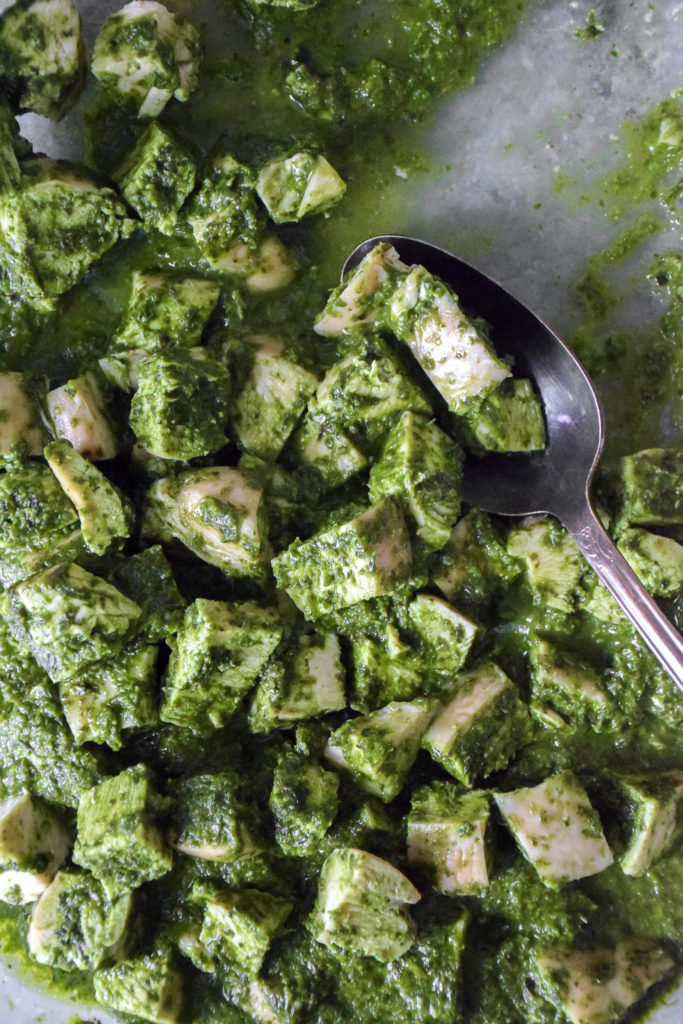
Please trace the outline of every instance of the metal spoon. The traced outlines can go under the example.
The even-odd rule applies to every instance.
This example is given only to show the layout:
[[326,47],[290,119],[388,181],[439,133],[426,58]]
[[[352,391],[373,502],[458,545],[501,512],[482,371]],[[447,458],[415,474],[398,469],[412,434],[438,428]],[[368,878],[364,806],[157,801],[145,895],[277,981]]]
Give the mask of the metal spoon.
[[350,254],[343,268],[343,275],[381,242],[392,244],[405,264],[421,264],[454,288],[464,309],[482,318],[492,327],[498,353],[513,356],[516,369],[533,380],[543,400],[549,443],[543,452],[498,454],[466,459],[462,496],[468,504],[502,516],[518,516],[542,513],[554,515],[572,535],[579,549],[676,684],[683,690],[683,639],[641,583],[605,531],[592,508],[588,490],[603,447],[604,423],[599,401],[589,376],[564,343],[531,311],[490,278],[448,252],[423,241],[404,236],[384,235],[366,240]]

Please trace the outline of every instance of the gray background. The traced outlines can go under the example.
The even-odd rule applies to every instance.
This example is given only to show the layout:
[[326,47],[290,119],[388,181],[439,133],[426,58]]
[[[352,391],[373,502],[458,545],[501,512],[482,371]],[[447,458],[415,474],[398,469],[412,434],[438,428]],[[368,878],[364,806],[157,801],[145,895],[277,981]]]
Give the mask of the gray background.
[[[505,47],[488,59],[473,89],[444,103],[425,143],[439,172],[431,177],[398,175],[386,198],[392,210],[400,202],[399,213],[383,230],[421,235],[452,249],[502,282],[561,332],[569,332],[573,322],[572,286],[586,258],[604,245],[620,226],[597,214],[595,205],[578,206],[551,189],[558,173],[570,174],[580,186],[595,180],[620,161],[622,154],[616,135],[623,121],[644,115],[673,89],[683,87],[683,3],[678,0],[574,0],[538,0],[530,17]],[[39,1019],[60,1024],[75,1012],[25,988],[6,967],[0,971],[0,1017],[9,1024],[32,1024]],[[80,156],[76,130],[81,105],[58,126],[32,114],[22,118],[22,130],[41,148],[56,156]],[[102,20],[123,4],[99,0],[78,0],[90,45]],[[574,31],[585,27],[589,9],[594,9],[606,28],[598,39],[579,42]],[[675,1004],[658,1010],[652,1024],[678,1024],[683,1018],[683,990]],[[211,0],[169,0],[168,7],[204,18]],[[653,314],[652,300],[636,293],[627,315],[637,320]],[[649,249],[661,249],[676,240],[655,240]],[[98,1010],[96,1019],[107,1020]],[[10,4],[0,0],[0,10]]]

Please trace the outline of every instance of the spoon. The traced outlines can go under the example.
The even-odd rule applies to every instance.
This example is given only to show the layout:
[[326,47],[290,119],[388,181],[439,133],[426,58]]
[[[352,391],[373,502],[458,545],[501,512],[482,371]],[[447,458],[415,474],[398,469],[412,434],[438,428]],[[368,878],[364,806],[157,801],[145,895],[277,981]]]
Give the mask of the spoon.
[[533,380],[543,401],[548,435],[548,446],[541,452],[500,454],[466,458],[462,497],[470,505],[504,517],[547,513],[558,519],[572,535],[580,551],[679,688],[683,691],[683,639],[654,601],[603,528],[592,507],[588,491],[604,444],[604,421],[597,394],[585,370],[560,338],[534,313],[493,280],[445,250],[424,241],[404,236],[380,235],[362,242],[347,258],[341,277],[381,242],[392,244],[405,264],[420,264],[452,286],[464,308],[483,318],[492,327],[498,353],[514,357],[515,367]]

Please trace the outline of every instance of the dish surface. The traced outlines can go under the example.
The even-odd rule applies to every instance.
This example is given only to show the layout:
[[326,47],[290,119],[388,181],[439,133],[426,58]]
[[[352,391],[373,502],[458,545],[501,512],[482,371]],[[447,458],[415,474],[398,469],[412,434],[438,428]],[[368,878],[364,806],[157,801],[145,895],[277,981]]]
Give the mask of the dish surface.
[[[628,117],[644,113],[676,85],[679,59],[676,32],[682,32],[674,3],[660,3],[648,22],[648,4],[630,12],[622,22],[608,21],[609,41],[620,55],[610,64],[603,40],[579,44],[572,33],[586,21],[582,4],[568,14],[566,3],[542,2],[513,39],[487,62],[476,87],[446,104],[432,136],[433,150],[453,168],[437,183],[402,184],[401,178],[391,193],[398,220],[368,223],[367,234],[383,229],[410,231],[457,250],[497,277],[560,329],[570,324],[568,289],[585,257],[604,239],[604,226],[591,210],[569,212],[549,198],[541,212],[532,209],[539,195],[546,195],[554,166],[575,166],[586,159],[597,169],[608,165],[614,153],[604,139]],[[14,1024],[32,1024],[41,1012],[56,1022],[71,1017],[74,1011],[23,987],[10,971],[3,970],[2,983],[7,1000],[7,1019]],[[27,116],[28,134],[49,152],[70,150],[69,126],[61,126],[44,137],[45,123]],[[652,1024],[675,1024],[683,1011],[683,991],[673,1005],[659,1009]],[[119,4],[94,3],[82,7],[94,25]],[[511,252],[533,253],[531,260],[511,260]],[[503,162],[498,155],[510,142],[514,143]],[[346,239],[340,239],[340,264],[343,258]],[[550,86],[539,90],[539,79]],[[108,1019],[97,1010],[97,1019]]]

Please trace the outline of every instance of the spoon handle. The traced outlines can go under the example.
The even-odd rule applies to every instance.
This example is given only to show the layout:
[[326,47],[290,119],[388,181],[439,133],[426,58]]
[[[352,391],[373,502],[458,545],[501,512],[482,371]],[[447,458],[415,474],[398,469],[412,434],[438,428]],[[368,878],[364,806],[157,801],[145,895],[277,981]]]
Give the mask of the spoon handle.
[[585,505],[577,510],[576,515],[562,516],[564,524],[572,535],[583,555],[646,642],[652,652],[683,692],[683,638],[671,623],[645,588],[605,531],[586,497]]

